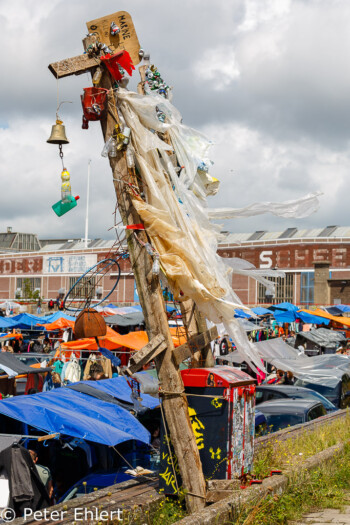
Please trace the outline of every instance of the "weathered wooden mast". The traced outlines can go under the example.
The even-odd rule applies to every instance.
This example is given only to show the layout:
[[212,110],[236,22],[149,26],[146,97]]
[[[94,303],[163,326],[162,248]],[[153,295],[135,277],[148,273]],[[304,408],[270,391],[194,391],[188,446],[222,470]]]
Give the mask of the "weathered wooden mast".
[[[136,240],[134,235],[127,230],[127,239],[131,263],[145,320],[146,328],[150,341],[161,334],[166,342],[166,349],[155,357],[161,391],[164,392],[162,404],[175,453],[177,457],[186,497],[187,507],[191,513],[205,506],[206,488],[199,453],[189,418],[187,401],[184,393],[184,388],[178,366],[182,359],[191,352],[191,346],[187,347],[188,352],[174,357],[174,347],[168,325],[164,302],[158,278],[152,271],[152,259],[145,249]],[[141,222],[133,205],[129,185],[139,186],[134,170],[127,168],[125,152],[121,151],[118,156],[109,158],[113,176],[113,182],[117,198],[119,211],[124,225],[137,224]],[[98,65],[98,58],[89,58],[86,54],[79,57],[75,57],[50,65],[50,69],[57,78],[90,71]],[[115,125],[119,121],[111,76],[104,70],[99,86],[109,89],[107,116],[101,122],[102,130],[105,141],[112,135]],[[103,27],[109,27],[111,20],[116,19],[117,24],[120,13],[99,19]],[[196,325],[191,327],[191,335],[204,326],[199,326],[197,317]],[[84,40],[85,49],[95,37],[90,36]],[[145,232],[139,235],[144,242],[148,241]],[[208,338],[202,338],[202,342],[208,343]],[[94,21],[96,26],[98,21]]]

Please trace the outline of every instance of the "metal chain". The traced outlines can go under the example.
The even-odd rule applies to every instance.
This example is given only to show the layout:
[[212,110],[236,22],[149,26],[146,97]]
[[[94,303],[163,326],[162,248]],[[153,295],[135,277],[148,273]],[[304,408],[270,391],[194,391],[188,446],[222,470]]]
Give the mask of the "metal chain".
[[63,170],[65,170],[64,163],[63,159],[64,157],[62,146],[62,144],[59,144],[59,156],[62,162],[62,166]]

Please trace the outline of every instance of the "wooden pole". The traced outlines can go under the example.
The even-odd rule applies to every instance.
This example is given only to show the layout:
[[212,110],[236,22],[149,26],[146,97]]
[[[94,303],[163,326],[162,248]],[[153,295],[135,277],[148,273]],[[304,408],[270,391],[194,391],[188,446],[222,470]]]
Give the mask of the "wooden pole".
[[[130,260],[136,282],[140,302],[144,314],[146,329],[150,340],[159,334],[163,336],[167,346],[166,350],[159,355],[155,359],[161,390],[168,392],[163,398],[163,407],[174,450],[178,460],[181,476],[186,494],[187,509],[192,513],[205,507],[206,488],[198,449],[189,418],[187,400],[183,394],[184,388],[181,376],[172,358],[174,347],[168,324],[163,297],[158,278],[152,275],[152,260],[145,248],[138,243],[132,232],[127,230],[127,238]],[[128,184],[138,185],[135,173],[127,167],[125,154],[122,150],[117,157],[109,157],[117,200],[119,212],[124,225],[137,224],[142,222],[133,205],[130,190]],[[111,136],[118,119],[113,91],[109,91],[108,110],[107,117],[101,121],[102,130],[105,141]],[[109,73],[105,71],[99,85],[109,90],[113,87]],[[85,49],[93,42],[93,37],[88,37],[83,41]],[[144,242],[148,242],[145,232],[138,235]]]

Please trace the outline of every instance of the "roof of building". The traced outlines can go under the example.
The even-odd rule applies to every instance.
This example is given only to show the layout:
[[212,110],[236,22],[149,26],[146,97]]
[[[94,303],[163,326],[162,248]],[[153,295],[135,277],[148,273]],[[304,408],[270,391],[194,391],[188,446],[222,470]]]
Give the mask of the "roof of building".
[[283,240],[291,242],[293,241],[317,239],[319,241],[325,240],[346,239],[350,239],[350,227],[342,226],[328,226],[323,228],[299,229],[295,227],[290,227],[282,231],[273,232],[263,231],[260,230],[255,232],[243,233],[231,233],[223,232],[220,244],[232,244],[251,243],[258,244],[265,243],[269,241],[283,241]]
[[44,245],[40,252],[52,252],[72,250],[97,249],[108,249],[112,248],[115,243],[115,240],[107,240],[99,239],[89,240],[88,242],[87,249],[85,246],[85,240],[81,239],[73,239],[71,240],[58,240],[57,243],[49,243]]

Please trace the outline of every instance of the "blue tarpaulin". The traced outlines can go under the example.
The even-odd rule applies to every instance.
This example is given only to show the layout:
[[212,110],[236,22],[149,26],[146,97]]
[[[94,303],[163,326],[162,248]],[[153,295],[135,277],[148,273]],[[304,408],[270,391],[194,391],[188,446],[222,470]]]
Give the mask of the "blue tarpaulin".
[[13,328],[24,329],[42,330],[45,328],[37,326],[38,323],[42,323],[44,318],[39,316],[32,315],[27,313],[22,313],[18,315],[10,318],[13,323]]
[[2,317],[0,317],[0,329],[11,329],[13,328],[15,324],[12,320],[12,318],[6,317],[8,318]]
[[296,314],[298,307],[288,302],[283,302],[285,303],[280,303],[276,305],[270,305],[269,309],[278,323],[290,323],[295,321],[297,317],[296,318]]
[[337,308],[343,312],[350,312],[350,306],[348,305],[338,304],[334,306],[338,307]]
[[59,433],[63,435],[85,439],[93,442],[111,446],[130,440],[136,440],[146,443],[150,443],[150,434],[136,418],[126,410],[121,407],[63,387],[52,391],[30,395],[14,397],[0,402],[0,413],[46,432],[51,433]]
[[309,313],[300,311],[296,314],[297,318],[301,319],[304,323],[311,324],[323,324],[327,326],[330,322],[330,320],[329,319],[310,314]]
[[260,316],[261,315],[272,314],[272,311],[268,310],[267,308],[261,307],[255,307],[251,309],[255,314]]
[[236,308],[234,317],[237,318],[245,318],[247,319],[252,317],[251,314],[248,313],[241,309],[237,309]]
[[76,317],[72,316],[60,311],[56,312],[53,312],[55,313],[39,318],[42,320],[38,322],[40,322],[43,324],[48,324],[54,322],[59,319],[62,318],[72,321],[76,321]]
[[[133,403],[131,396],[131,389],[127,382],[126,378],[119,376],[111,379],[100,380],[96,381],[86,381],[75,383],[76,384],[82,383],[90,386],[99,390],[107,393],[119,400],[129,403]],[[153,409],[160,405],[160,402],[158,398],[155,398],[147,394],[141,394],[142,402],[141,400],[141,405],[147,408]]]

